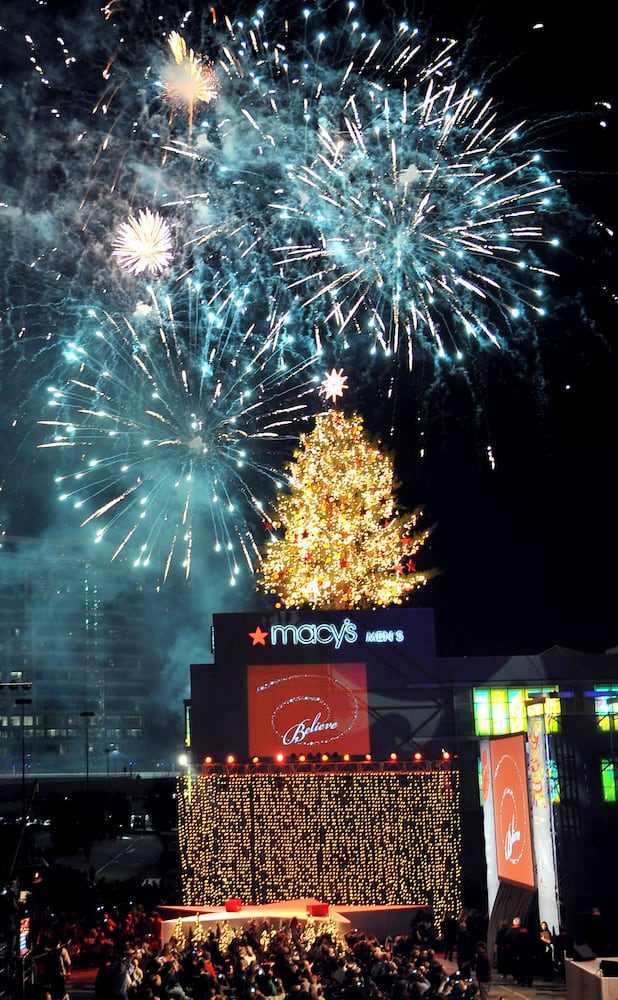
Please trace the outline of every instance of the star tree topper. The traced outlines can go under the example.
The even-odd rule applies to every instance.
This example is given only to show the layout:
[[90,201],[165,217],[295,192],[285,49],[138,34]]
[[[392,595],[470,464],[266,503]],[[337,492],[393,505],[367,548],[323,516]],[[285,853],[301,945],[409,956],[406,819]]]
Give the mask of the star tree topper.
[[337,397],[343,397],[344,391],[348,388],[347,383],[347,377],[343,373],[343,369],[337,371],[334,367],[326,376],[321,383],[321,392],[327,400],[331,399],[336,406]]

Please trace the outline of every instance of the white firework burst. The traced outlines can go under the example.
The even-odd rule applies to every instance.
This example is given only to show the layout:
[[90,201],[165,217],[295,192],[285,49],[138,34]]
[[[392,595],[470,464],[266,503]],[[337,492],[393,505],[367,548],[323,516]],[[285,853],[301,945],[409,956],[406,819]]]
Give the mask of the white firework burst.
[[173,246],[170,228],[161,215],[147,208],[139,211],[137,216],[130,216],[127,222],[120,225],[114,238],[112,253],[122,268],[136,275],[148,272],[153,275],[161,274],[171,263],[173,256]]

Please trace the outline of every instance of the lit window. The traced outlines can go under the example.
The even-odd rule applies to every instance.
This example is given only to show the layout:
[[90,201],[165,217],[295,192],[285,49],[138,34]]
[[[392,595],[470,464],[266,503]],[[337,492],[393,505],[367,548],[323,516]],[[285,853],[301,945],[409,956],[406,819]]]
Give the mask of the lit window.
[[488,735],[491,733],[490,720],[490,692],[485,690],[480,690],[476,689],[473,696],[474,701],[475,730],[477,735]]
[[598,692],[595,698],[595,710],[597,717],[598,726],[601,731],[608,732],[617,730],[618,704],[618,688],[610,687],[604,687],[601,689],[596,686],[595,691]]
[[[550,733],[558,731],[561,707],[559,697],[550,697],[554,690],[513,688],[503,688],[474,689],[473,696],[475,724],[475,732],[477,736],[495,736],[525,731],[527,729],[526,712],[530,716],[545,714],[546,730]],[[535,697],[540,699],[537,704],[527,705],[526,702]]]
[[522,689],[509,689],[508,694],[508,702],[510,726],[510,732],[521,732],[527,730],[526,711],[524,692]]
[[615,803],[617,798],[616,793],[616,779],[615,766],[613,761],[608,759],[602,759],[601,764],[601,772],[603,801],[610,803]]

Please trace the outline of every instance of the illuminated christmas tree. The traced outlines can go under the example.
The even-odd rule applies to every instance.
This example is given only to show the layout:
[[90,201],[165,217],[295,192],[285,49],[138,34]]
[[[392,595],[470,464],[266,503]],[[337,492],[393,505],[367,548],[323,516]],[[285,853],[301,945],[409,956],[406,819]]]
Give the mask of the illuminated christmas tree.
[[[277,596],[286,607],[345,609],[401,604],[413,590],[425,584],[437,571],[418,571],[415,556],[427,539],[432,529],[414,530],[422,512],[397,513],[393,460],[379,445],[370,441],[359,415],[348,416],[334,408],[318,416],[312,433],[301,435],[300,444],[288,468],[290,492],[279,499],[273,529],[283,533],[267,542],[258,577],[261,588]],[[323,382],[324,395],[335,402],[346,387],[342,371],[333,371]]]

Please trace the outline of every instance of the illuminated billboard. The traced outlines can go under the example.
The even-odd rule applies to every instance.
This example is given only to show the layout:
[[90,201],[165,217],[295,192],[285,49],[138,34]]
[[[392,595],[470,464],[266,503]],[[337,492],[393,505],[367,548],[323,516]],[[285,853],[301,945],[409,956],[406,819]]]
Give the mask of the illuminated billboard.
[[321,752],[358,755],[369,753],[370,748],[367,703],[367,679],[365,663],[315,663],[302,665],[249,665],[247,672],[249,751],[251,755],[275,756],[279,753],[292,754]]
[[[255,756],[263,758],[322,753],[360,757],[368,753],[383,761],[394,749],[410,756],[417,747],[416,740],[431,738],[438,725],[443,703],[442,685],[451,671],[447,664],[442,671],[436,656],[433,612],[429,609],[394,608],[375,611],[280,611],[271,614],[259,613],[214,614],[212,640],[213,664],[193,664],[191,668],[191,748],[194,761],[223,760],[232,755],[240,762]],[[433,753],[440,753],[439,736]],[[435,711],[427,712],[428,703]]]
[[490,741],[491,778],[495,832],[497,872],[498,878],[534,889],[535,883],[532,838],[531,833],[527,767],[524,734],[495,738]]

